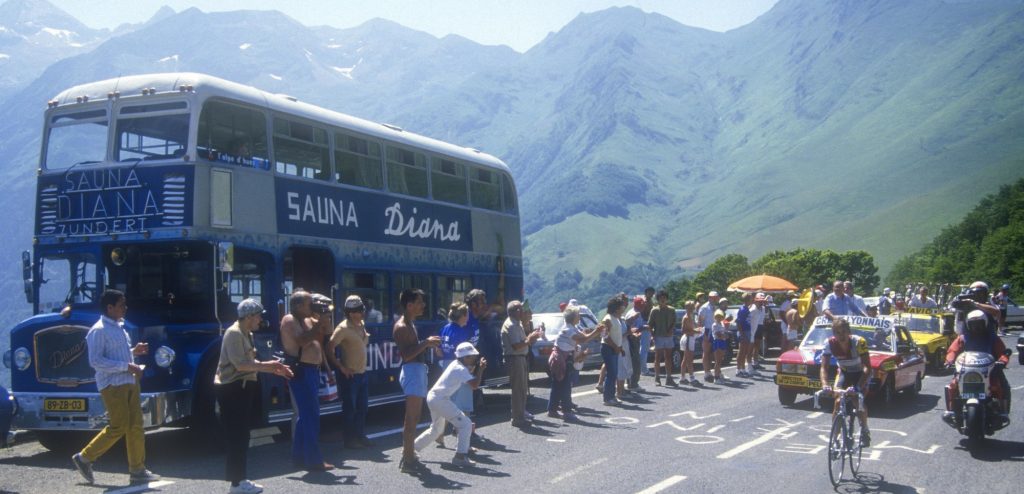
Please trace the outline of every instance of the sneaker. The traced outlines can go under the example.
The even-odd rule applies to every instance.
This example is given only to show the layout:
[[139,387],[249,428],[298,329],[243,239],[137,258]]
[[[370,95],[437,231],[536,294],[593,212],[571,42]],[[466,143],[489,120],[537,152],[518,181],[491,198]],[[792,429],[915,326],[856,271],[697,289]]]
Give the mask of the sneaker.
[[689,383],[694,386],[699,386],[701,385],[700,381],[693,376],[690,376]]
[[399,464],[399,468],[401,472],[406,473],[417,473],[426,470],[426,466],[417,459],[402,459]]
[[94,484],[94,477],[92,467],[92,463],[85,459],[81,453],[77,453],[71,457],[71,459],[76,469],[89,484]]
[[472,460],[465,456],[455,456],[451,462],[452,466],[456,467],[465,468],[471,468],[476,466],[476,462]]
[[670,378],[667,378],[666,381],[666,386],[672,387],[676,387],[678,385],[677,384],[674,379]]
[[439,436],[436,440],[435,438],[436,447],[441,448],[445,448],[445,444],[443,436]]
[[546,413],[549,418],[559,419],[563,418],[561,414],[558,412],[553,410]]
[[263,492],[263,486],[259,484],[254,483],[248,480],[244,480],[237,486],[232,486],[229,490],[229,494],[257,494]]
[[655,386],[661,386],[662,384],[660,377],[656,376],[655,377]]
[[607,406],[618,406],[622,404],[622,402],[617,399],[614,399],[610,400],[606,400],[602,403]]
[[868,429],[862,429],[860,436],[860,448],[869,448],[871,443],[870,432]]
[[714,381],[713,375],[705,373],[704,379],[706,382],[713,383]]
[[716,381],[721,381],[719,382],[725,381],[729,381],[729,378],[721,374],[717,374],[715,377]]
[[750,374],[743,370],[739,370],[741,371],[737,371],[736,376],[738,378],[746,378],[750,377]]
[[527,411],[525,413],[524,411],[524,416],[527,421],[533,421],[535,418],[533,414]]
[[130,483],[145,483],[154,482],[160,480],[161,476],[157,475],[146,469],[136,472],[130,472]]
[[595,386],[595,390],[599,393],[602,393],[603,391],[603,386],[601,383],[597,383],[599,384]]

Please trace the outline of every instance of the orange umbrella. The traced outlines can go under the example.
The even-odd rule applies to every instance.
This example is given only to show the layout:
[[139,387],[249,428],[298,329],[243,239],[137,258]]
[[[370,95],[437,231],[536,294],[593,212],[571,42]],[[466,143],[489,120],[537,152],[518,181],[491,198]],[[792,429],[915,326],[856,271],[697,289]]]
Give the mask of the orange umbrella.
[[785,292],[791,290],[797,290],[798,287],[786,280],[778,277],[763,274],[745,278],[735,282],[728,287],[728,291],[755,292]]

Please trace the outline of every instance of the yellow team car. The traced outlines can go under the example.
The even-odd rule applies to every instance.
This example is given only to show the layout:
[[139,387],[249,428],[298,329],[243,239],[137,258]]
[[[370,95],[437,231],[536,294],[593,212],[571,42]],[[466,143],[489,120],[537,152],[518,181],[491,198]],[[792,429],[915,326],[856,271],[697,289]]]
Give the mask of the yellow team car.
[[944,313],[931,309],[910,309],[906,312],[899,312],[894,314],[894,321],[896,326],[908,329],[914,342],[925,354],[927,363],[932,372],[939,373],[943,370],[947,350],[956,337],[953,322],[955,316],[951,313]]

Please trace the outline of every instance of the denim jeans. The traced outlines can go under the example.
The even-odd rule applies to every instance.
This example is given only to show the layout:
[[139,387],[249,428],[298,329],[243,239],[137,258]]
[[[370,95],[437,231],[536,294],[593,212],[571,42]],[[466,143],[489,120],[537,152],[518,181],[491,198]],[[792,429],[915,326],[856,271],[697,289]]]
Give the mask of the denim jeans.
[[639,355],[640,363],[640,370],[645,373],[649,370],[647,366],[652,337],[652,333],[649,331],[642,331],[640,339]]
[[551,380],[551,385],[548,408],[548,412],[556,412],[560,410],[565,413],[571,413],[571,407],[572,373],[576,371],[573,365],[573,354],[571,353],[566,357],[565,374],[561,380],[557,380],[553,374],[549,373]]
[[366,373],[353,374],[351,378],[347,378],[339,372],[338,377],[339,394],[342,402],[342,413],[344,437],[346,441],[356,440],[365,436],[365,426],[368,404],[368,381]]
[[603,393],[603,397],[604,401],[613,401],[615,398],[616,382],[618,378],[618,362],[619,354],[610,346],[602,343],[601,352],[606,371]]
[[320,416],[318,390],[319,386],[319,370],[315,367],[301,365],[295,367],[295,377],[288,382],[292,400],[298,416],[293,434],[291,455],[293,463],[300,466],[307,467],[322,465],[323,461],[318,444],[318,440],[320,425]]

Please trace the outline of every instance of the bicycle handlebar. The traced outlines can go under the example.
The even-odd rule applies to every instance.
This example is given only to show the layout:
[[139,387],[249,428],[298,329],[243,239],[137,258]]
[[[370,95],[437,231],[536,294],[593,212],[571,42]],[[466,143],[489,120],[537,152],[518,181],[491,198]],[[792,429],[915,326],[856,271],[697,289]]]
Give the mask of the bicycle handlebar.
[[822,408],[820,401],[819,402],[821,396],[830,395],[836,398],[843,398],[847,396],[855,396],[858,400],[858,404],[862,403],[864,398],[863,393],[857,391],[852,387],[844,389],[835,389],[829,388],[828,390],[824,389],[818,391],[814,393],[814,408]]

